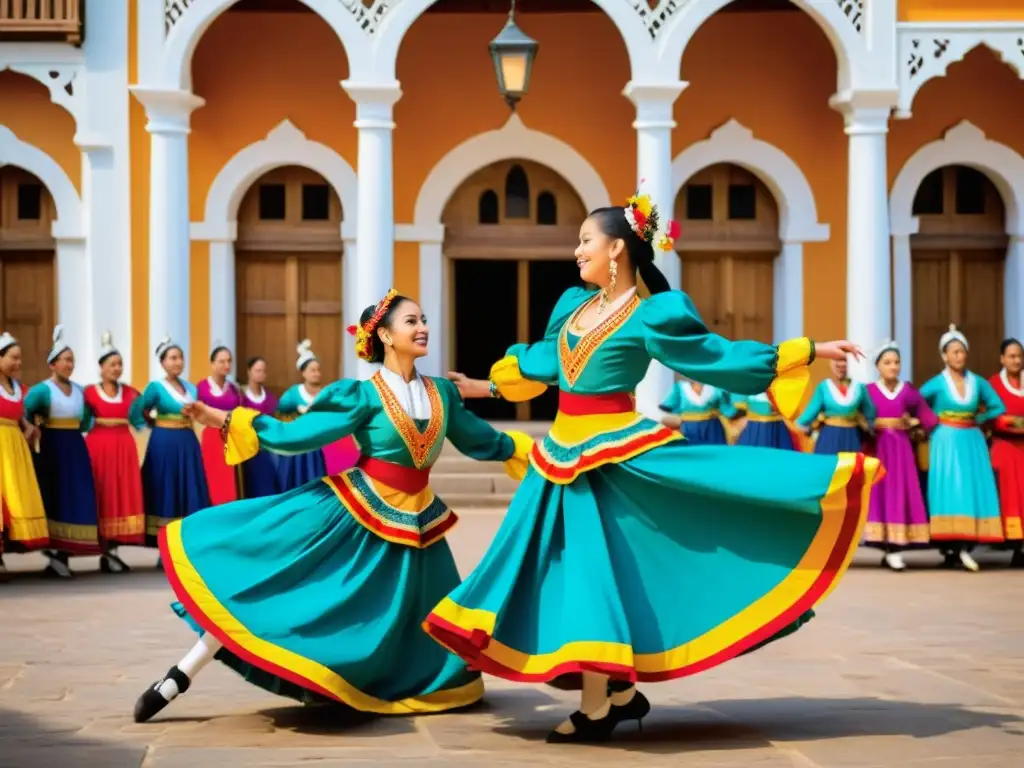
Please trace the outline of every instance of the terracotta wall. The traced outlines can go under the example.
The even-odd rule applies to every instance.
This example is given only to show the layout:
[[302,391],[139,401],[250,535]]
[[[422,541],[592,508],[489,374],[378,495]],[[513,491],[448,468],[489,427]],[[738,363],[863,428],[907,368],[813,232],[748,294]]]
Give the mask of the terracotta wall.
[[1024,4],[1019,0],[899,0],[898,15],[900,21],[1001,21],[1024,20]]

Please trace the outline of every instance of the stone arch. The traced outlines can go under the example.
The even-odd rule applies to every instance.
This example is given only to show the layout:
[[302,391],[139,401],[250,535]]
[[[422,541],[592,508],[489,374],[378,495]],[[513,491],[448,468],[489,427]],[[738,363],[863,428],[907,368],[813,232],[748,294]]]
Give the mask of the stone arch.
[[[636,8],[632,5],[647,6],[646,1],[639,3],[622,2],[622,0],[592,0],[609,17],[621,34],[630,62],[632,78],[636,80],[655,77],[658,73],[655,51],[651,41],[652,35],[643,15],[643,7]],[[418,18],[438,0],[403,0],[387,11],[380,24],[374,46],[376,50],[378,67],[393,73],[402,41],[405,35]]]
[[[606,186],[597,171],[575,148],[554,136],[527,128],[514,112],[503,127],[473,136],[451,150],[432,169],[420,189],[415,203],[413,231],[420,233],[419,294],[425,313],[432,319],[435,337],[445,340],[447,335],[443,328],[448,295],[443,249],[444,231],[441,219],[447,203],[463,182],[475,172],[497,162],[512,159],[528,160],[547,167],[562,177],[576,192],[587,210],[610,205],[610,197]],[[447,350],[435,344],[424,368],[433,374],[440,374],[447,363]]]
[[[191,240],[209,241],[210,335],[234,350],[236,337],[235,270],[235,241],[237,237],[237,212],[242,199],[253,184],[268,171],[287,165],[302,166],[318,173],[332,186],[341,201],[343,216],[342,235],[347,251],[354,251],[358,187],[356,172],[342,156],[328,146],[308,139],[302,131],[286,119],[269,132],[266,137],[242,149],[229,160],[217,175],[210,187],[204,209],[204,221],[191,225]],[[347,258],[343,266],[346,284],[352,284],[348,271],[354,267],[355,259]],[[349,360],[348,349],[342,360]]]
[[1024,158],[1010,147],[987,138],[981,130],[965,119],[944,133],[943,138],[924,145],[909,158],[895,179],[890,196],[890,228],[893,240],[893,294],[895,298],[895,337],[901,347],[905,366],[912,370],[913,354],[912,259],[910,237],[919,231],[920,221],[913,213],[914,199],[918,189],[928,174],[945,166],[960,165],[973,168],[984,173],[1001,194],[1005,210],[1005,228],[1010,241],[1004,270],[1004,325],[1008,335],[1024,334],[1024,313],[1019,306],[1020,298],[1024,293]]
[[[793,4],[813,19],[822,30],[832,45],[837,59],[837,90],[841,92],[857,85],[852,81],[859,73],[869,71],[859,63],[867,59],[862,27],[867,22],[859,13],[848,17],[838,3],[809,0],[792,0]],[[658,65],[662,70],[667,69],[678,73],[686,46],[705,22],[733,0],[695,0],[683,4],[664,20],[662,30],[657,37]]]
[[[191,92],[191,61],[196,46],[209,26],[237,0],[205,0],[187,5],[168,31],[164,42],[162,66],[163,86]],[[356,11],[362,7],[361,2],[347,2],[336,0],[299,0],[327,23],[339,38],[348,56],[351,78],[359,80],[366,79],[372,74],[373,60],[370,39],[357,18]]]
[[782,242],[782,249],[776,260],[774,288],[775,292],[773,325],[778,338],[793,338],[803,334],[803,243],[808,242],[824,242],[830,238],[830,225],[819,222],[812,188],[797,164],[780,149],[754,137],[752,131],[732,119],[711,133],[709,138],[692,145],[674,158],[672,169],[674,201],[687,180],[706,167],[721,163],[735,164],[754,174],[765,184],[774,197],[779,208],[779,238]]

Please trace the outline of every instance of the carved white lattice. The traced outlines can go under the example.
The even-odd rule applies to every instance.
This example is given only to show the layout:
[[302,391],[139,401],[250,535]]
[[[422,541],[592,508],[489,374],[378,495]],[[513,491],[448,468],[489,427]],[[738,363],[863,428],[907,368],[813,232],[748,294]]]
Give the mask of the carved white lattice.
[[630,0],[636,13],[640,16],[652,39],[655,40],[666,25],[669,19],[692,0]]
[[834,0],[840,9],[857,31],[862,32],[864,17],[864,0]]
[[944,76],[951,65],[962,60],[968,53],[979,46],[984,45],[994,52],[1017,72],[1019,76],[1024,77],[1024,24],[1016,29],[959,29],[926,25],[906,24],[899,28],[900,84],[899,109],[902,116],[907,116],[915,95],[925,83],[934,78]]
[[79,69],[74,66],[64,66],[41,64],[16,64],[12,63],[7,66],[13,71],[33,78],[40,82],[48,88],[52,102],[62,107],[78,121],[77,107],[78,101],[75,84]]
[[[377,30],[382,19],[389,9],[397,0],[333,0],[339,3],[351,13],[359,27],[369,35],[373,35]],[[165,35],[169,32],[192,7],[196,5],[203,0],[164,0],[165,12]]]

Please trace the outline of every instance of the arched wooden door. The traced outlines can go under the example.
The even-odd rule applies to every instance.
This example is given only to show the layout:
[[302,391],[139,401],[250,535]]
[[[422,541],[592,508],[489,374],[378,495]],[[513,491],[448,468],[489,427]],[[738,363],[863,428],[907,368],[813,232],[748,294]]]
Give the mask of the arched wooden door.
[[[486,377],[491,364],[502,357],[511,344],[541,339],[556,301],[565,289],[580,282],[573,254],[578,242],[579,228],[587,213],[572,185],[548,167],[521,160],[508,160],[485,167],[468,178],[449,200],[442,217],[446,234],[444,249],[447,260],[450,303],[448,320],[450,360],[455,368],[473,376]],[[557,393],[552,389],[538,399],[517,405],[495,400],[469,401],[469,408],[489,419],[552,420],[557,409]]]
[[254,183],[240,204],[238,239],[236,247],[237,354],[239,375],[244,380],[245,360],[254,356],[266,358],[268,370],[267,386],[277,394],[301,379],[295,367],[297,344],[308,337],[321,362],[325,382],[341,377],[342,317],[342,278],[341,201],[323,177],[306,168],[291,166],[270,171]]
[[682,234],[676,245],[682,261],[682,284],[710,329],[730,339],[752,339],[769,343],[773,342],[773,301],[774,261],[781,247],[778,235],[778,209],[773,195],[757,177],[742,168],[729,164],[720,164],[706,168],[688,180],[677,198],[674,217],[682,224]]
[[913,359],[913,381],[919,385],[940,371],[942,366],[938,345],[940,337],[953,322],[967,337],[970,344],[970,365],[982,374],[998,367],[999,346],[1004,332],[1003,280],[1008,239],[1005,233],[1003,201],[997,189],[983,172],[963,166],[947,166],[931,173],[924,179],[915,196],[913,212],[920,220],[920,232],[911,237],[912,262]]
[[[46,378],[49,374],[46,357],[51,346],[51,334],[57,318],[56,294],[55,244],[50,231],[56,216],[55,204],[48,190],[35,176],[17,167],[7,165],[0,168],[0,331],[6,330],[20,341],[23,351],[22,383],[29,386]],[[80,361],[80,364],[91,365],[92,361]]]

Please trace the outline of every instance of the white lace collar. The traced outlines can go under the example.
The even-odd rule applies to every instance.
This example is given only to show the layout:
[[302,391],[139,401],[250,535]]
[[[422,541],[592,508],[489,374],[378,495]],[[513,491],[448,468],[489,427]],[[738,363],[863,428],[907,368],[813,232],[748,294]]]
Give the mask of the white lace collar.
[[964,370],[964,396],[960,395],[953,379],[949,368],[948,367],[943,370],[942,375],[944,377],[951,399],[959,405],[968,405],[973,402],[975,391],[974,375],[970,371]]
[[681,383],[683,393],[686,398],[692,405],[700,407],[707,406],[717,393],[717,389],[709,385],[704,385],[699,395],[693,387],[692,381],[685,381]]
[[116,394],[112,397],[107,395],[103,387],[103,383],[99,382],[94,386],[100,399],[109,404],[120,404],[122,401],[122,396],[123,388],[119,381],[116,384]]
[[262,392],[258,395],[252,391],[252,389],[247,385],[245,393],[248,400],[255,404],[261,404],[267,399],[267,391],[266,386],[262,387]]
[[12,378],[11,381],[13,389],[13,393],[9,393],[5,387],[0,386],[0,397],[10,402],[16,403],[21,401],[22,397],[22,391],[19,381]]
[[851,406],[856,400],[859,394],[860,382],[851,381],[846,390],[845,395],[840,391],[838,387],[831,378],[826,381],[831,396],[836,403],[842,406]]
[[213,379],[214,378],[208,376],[206,380],[211,393],[215,397],[223,396],[227,392],[232,390],[232,384],[229,378],[225,378],[224,388],[219,387]]
[[395,396],[403,410],[409,417],[419,420],[429,420],[432,414],[429,398],[421,376],[417,373],[411,381],[406,382],[402,376],[382,366],[380,370],[382,380]]
[[314,394],[309,391],[304,383],[298,385],[298,392],[300,397],[304,402],[307,405],[311,404],[315,400],[319,393]]
[[172,385],[170,381],[165,378],[158,381],[175,401],[181,404],[188,404],[193,402],[192,396],[188,389],[187,383],[179,377],[177,377],[178,384],[181,384],[184,393],[180,392]]
[[1024,397],[1024,389],[1015,387],[1011,383],[1008,376],[1007,370],[1003,367],[999,375],[1002,382],[1007,391],[1018,397]]
[[890,391],[884,380],[880,379],[876,382],[876,386],[883,396],[892,401],[896,400],[904,389],[904,381],[899,381],[895,389]]

